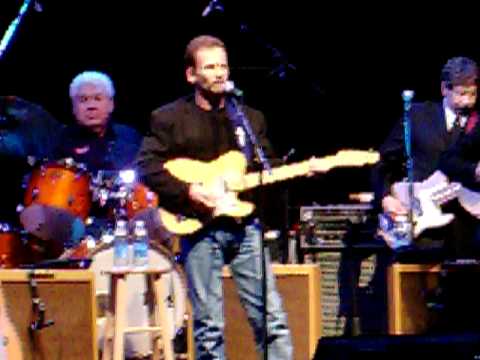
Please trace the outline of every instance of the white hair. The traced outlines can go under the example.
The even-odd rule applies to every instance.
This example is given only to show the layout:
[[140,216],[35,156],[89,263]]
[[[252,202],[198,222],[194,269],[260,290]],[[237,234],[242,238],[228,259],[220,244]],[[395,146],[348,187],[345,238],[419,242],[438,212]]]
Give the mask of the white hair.
[[88,84],[92,84],[96,86],[102,87],[105,91],[106,95],[112,99],[114,97],[115,91],[111,78],[107,75],[103,73],[94,71],[86,71],[79,74],[72,80],[69,90],[69,94],[72,99],[77,96],[81,86]]

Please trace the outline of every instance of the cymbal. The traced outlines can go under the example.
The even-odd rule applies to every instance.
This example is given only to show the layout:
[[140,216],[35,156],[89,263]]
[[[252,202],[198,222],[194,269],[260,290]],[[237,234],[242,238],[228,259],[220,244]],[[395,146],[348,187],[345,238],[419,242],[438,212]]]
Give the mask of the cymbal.
[[0,96],[0,157],[5,158],[22,158],[33,157],[38,159],[49,158],[56,144],[55,143],[58,139],[57,135],[61,130],[63,126],[47,111],[37,104],[25,100],[16,96]]

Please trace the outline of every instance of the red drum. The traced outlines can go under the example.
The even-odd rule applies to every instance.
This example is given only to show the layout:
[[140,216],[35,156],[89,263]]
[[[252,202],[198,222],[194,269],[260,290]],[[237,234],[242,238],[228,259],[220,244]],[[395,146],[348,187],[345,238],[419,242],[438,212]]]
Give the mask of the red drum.
[[128,219],[131,219],[139,212],[145,209],[150,208],[158,208],[158,198],[157,194],[152,191],[145,185],[137,182],[134,186],[130,194],[129,194],[126,206]]
[[20,264],[24,263],[24,249],[22,241],[19,233],[14,231],[6,231],[0,230],[0,268],[5,269],[17,268]]
[[72,165],[65,161],[64,164],[58,163],[52,163],[40,166],[34,170],[30,176],[29,182],[25,193],[24,202],[26,206],[33,204],[40,204],[54,207],[64,209],[77,216],[85,220],[89,214],[91,206],[90,175],[83,169],[74,164]]
[[[99,348],[102,348],[106,322],[105,311],[108,307],[109,289],[109,276],[102,273],[107,270],[111,270],[113,266],[113,248],[112,243],[101,242],[96,244],[92,238],[90,243],[86,240],[75,249],[70,250],[61,258],[71,258],[86,257],[92,260],[90,268],[95,274],[95,279],[97,306],[97,331]],[[169,289],[165,296],[171,304],[169,313],[175,328],[169,333],[176,334],[178,330],[184,326],[186,311],[186,289],[183,271],[174,263],[170,252],[160,245],[151,242],[149,252],[149,263],[156,267],[171,268],[171,272],[161,276],[167,283],[166,289]],[[140,275],[128,275],[127,280],[127,326],[142,327],[149,326],[149,313],[144,296],[148,296],[144,276]],[[134,333],[125,335],[125,357],[146,357],[152,353],[151,333]]]

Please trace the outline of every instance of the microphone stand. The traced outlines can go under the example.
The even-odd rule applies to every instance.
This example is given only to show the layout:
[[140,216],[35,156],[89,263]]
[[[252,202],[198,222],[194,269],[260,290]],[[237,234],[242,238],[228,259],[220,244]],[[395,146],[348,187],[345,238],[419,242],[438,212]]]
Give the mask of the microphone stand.
[[[233,96],[227,96],[225,99],[225,108],[230,119],[235,127],[242,126],[248,137],[250,144],[246,141],[243,147],[239,142],[237,137],[237,142],[246,154],[248,160],[252,160],[250,152],[248,148],[251,143],[255,152],[257,160],[261,166],[259,173],[259,184],[261,190],[263,182],[264,170],[271,174],[271,166],[268,160],[265,156],[263,149],[251,127],[250,122],[242,110],[238,100]],[[260,233],[260,250],[262,274],[262,301],[263,299],[262,310],[263,315],[262,320],[263,331],[262,334],[262,341],[264,346],[263,353],[263,359],[268,360],[268,345],[267,347],[268,334],[267,323],[268,325],[267,314],[267,284],[265,251],[264,230],[264,209],[265,197],[264,192],[260,190],[260,201],[258,209],[258,214]]]
[[409,235],[409,244],[413,243],[414,235],[414,218],[413,218],[415,202],[415,198],[413,181],[414,162],[412,154],[411,143],[411,120],[410,116],[411,102],[414,95],[414,91],[410,90],[406,90],[402,92],[402,98],[404,102],[403,127],[404,127],[404,137],[405,153],[407,161],[407,174],[408,184],[409,206],[408,211]]
[[0,61],[2,57],[9,44],[12,39],[14,34],[28,9],[30,4],[33,0],[25,0],[18,12],[17,16],[11,23],[7,29],[0,43]]

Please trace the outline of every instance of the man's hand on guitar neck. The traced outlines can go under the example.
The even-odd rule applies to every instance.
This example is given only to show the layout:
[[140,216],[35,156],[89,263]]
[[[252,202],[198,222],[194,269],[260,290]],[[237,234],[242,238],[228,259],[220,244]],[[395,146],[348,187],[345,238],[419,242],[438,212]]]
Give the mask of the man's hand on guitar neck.
[[382,200],[382,207],[384,211],[385,212],[391,215],[394,220],[396,216],[406,215],[407,214],[407,210],[400,201],[396,198],[390,195],[386,195]]

